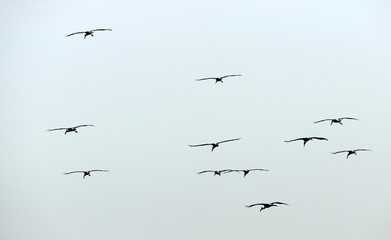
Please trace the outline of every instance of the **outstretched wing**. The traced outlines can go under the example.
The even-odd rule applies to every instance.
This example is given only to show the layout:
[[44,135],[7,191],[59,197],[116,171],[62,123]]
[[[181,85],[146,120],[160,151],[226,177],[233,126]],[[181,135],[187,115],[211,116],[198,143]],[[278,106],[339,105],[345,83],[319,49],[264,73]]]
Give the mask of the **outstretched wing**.
[[341,120],[344,119],[355,120],[359,120],[356,118],[347,117],[344,117],[340,118]]
[[287,203],[279,202],[273,202],[270,204],[278,204],[289,205]]
[[76,32],[72,33],[65,36],[67,37],[77,34],[84,34],[87,32]]
[[95,29],[90,31],[93,31],[91,32],[98,31],[112,31],[112,29]]
[[304,138],[296,138],[298,139],[286,140],[284,141],[286,142],[291,142],[300,140],[304,140]]
[[70,172],[64,173],[65,174],[68,175],[66,174],[80,173],[84,173],[84,171],[74,171]]
[[76,128],[83,127],[90,126],[94,127],[94,125],[88,124],[86,125],[80,125],[73,127]]
[[324,140],[328,141],[328,139],[323,137],[311,137],[311,139]]
[[257,203],[255,204],[254,204],[249,205],[245,206],[250,208],[256,206],[260,206],[260,205],[264,206],[267,204],[265,203]]
[[108,172],[108,170],[101,170],[97,169],[95,170],[89,170],[89,172],[98,172],[96,171],[103,172]]
[[210,80],[213,79],[214,80],[218,79],[215,77],[210,77],[206,78],[196,79],[196,81]]
[[198,172],[198,174],[206,173],[211,172],[215,173],[214,172],[216,171],[210,170],[206,170],[204,171]]
[[221,77],[221,79],[229,77],[239,76],[243,76],[239,74],[235,74],[233,75],[226,75]]
[[356,149],[353,151],[372,151],[369,149]]
[[65,130],[69,128],[56,128],[54,129],[49,129],[46,131],[50,131],[61,130]]
[[335,119],[324,119],[322,120],[317,121],[313,122],[316,123],[314,124],[326,121],[331,121]]
[[214,145],[211,143],[207,143],[203,144],[193,145],[188,145],[191,147],[197,147],[201,146]]
[[348,150],[344,150],[342,151],[332,152],[332,154],[336,154],[340,153],[349,152]]
[[266,169],[261,169],[257,168],[255,169],[248,169],[248,171],[258,171],[256,170],[261,171],[270,171]]
[[218,142],[216,143],[218,144],[232,141],[236,141],[240,139],[241,138],[234,138],[236,139],[231,139]]

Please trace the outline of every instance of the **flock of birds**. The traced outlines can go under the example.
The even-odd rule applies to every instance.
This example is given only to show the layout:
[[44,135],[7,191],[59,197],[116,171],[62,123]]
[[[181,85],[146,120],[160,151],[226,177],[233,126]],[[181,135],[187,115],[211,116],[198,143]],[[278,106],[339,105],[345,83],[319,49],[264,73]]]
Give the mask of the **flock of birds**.
[[[221,176],[221,174],[225,174],[235,172],[239,173],[243,171],[243,176],[246,177],[250,172],[255,171],[270,171],[262,168],[254,168],[252,169],[234,169],[212,170],[206,170],[198,172],[198,174],[211,173],[215,176]],[[233,138],[235,139],[230,139],[212,143],[207,143],[188,145],[191,147],[196,147],[211,146],[211,151],[218,147],[223,143],[231,142],[240,140],[242,138]],[[91,124],[86,124],[70,127],[66,127],[49,129],[46,131],[64,131],[65,129],[64,135],[70,132],[78,133],[77,129],[83,127],[95,127]],[[277,202],[265,203],[257,203],[245,206],[249,208],[261,206],[260,211],[272,207],[276,207],[279,205],[288,205],[287,203],[281,202]],[[288,143],[298,141],[303,141],[303,147],[311,140],[315,140],[328,141],[328,139],[323,137],[303,137],[284,141]],[[339,118],[325,119],[313,122],[316,124],[329,121],[331,125],[335,123],[342,125],[342,120],[358,120],[357,118],[347,117],[343,117]],[[112,29],[94,29],[92,30],[76,32],[66,35],[68,37],[79,34],[84,34],[84,39],[88,36],[94,37],[94,32],[99,31],[112,31]],[[215,80],[215,84],[219,82],[223,83],[223,79],[230,77],[238,77],[243,75],[237,74],[230,75],[226,75],[219,77],[209,77],[197,79],[195,81]],[[96,169],[92,170],[80,170],[63,173],[66,175],[77,173],[83,173],[83,180],[86,176],[90,176],[91,172],[108,172],[109,170]],[[334,152],[331,154],[347,153],[346,158],[347,158],[351,155],[357,155],[357,152],[362,151],[372,151],[369,149],[354,149],[352,150],[345,150]]]

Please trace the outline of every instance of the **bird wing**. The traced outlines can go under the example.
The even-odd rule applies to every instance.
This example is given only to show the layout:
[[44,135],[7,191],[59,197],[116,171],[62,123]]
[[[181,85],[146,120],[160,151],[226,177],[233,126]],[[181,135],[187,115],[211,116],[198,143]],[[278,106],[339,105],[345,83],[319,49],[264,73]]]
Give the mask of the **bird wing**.
[[207,143],[203,144],[193,145],[188,145],[191,147],[197,147],[201,146],[214,145],[211,143]]
[[261,169],[257,168],[255,169],[248,169],[248,171],[257,171],[255,170],[264,171],[270,171],[266,169]]
[[311,139],[324,140],[328,141],[329,140],[323,137],[311,137]]
[[215,80],[218,78],[214,77],[210,77],[206,78],[196,79],[196,81],[210,80],[211,79]]
[[97,169],[95,170],[89,170],[89,172],[94,172],[98,171],[103,172],[108,172],[108,170],[101,170]]
[[264,203],[258,203],[249,205],[245,206],[248,207],[250,208],[250,207],[262,205],[263,206],[267,204]]
[[342,151],[332,152],[332,154],[336,154],[346,152],[350,152],[348,150],[344,150]]
[[325,119],[317,121],[313,122],[316,123],[314,124],[326,121],[331,121],[334,119]]
[[69,128],[56,128],[54,129],[49,129],[46,131],[50,131],[61,130],[65,130]]
[[279,202],[273,202],[270,204],[278,204],[289,205],[287,203]]
[[220,170],[221,173],[229,173],[235,171],[231,169],[223,169],[225,170]]
[[73,127],[76,128],[83,127],[90,126],[94,127],[94,125],[88,124],[86,125],[80,125]]
[[369,149],[355,149],[355,151],[372,151]]
[[93,31],[91,32],[96,31],[112,31],[112,29],[95,29],[90,31]]
[[66,35],[66,37],[67,37],[77,34],[85,34],[85,30],[84,32],[76,32]]
[[216,172],[212,170],[206,170],[204,171],[198,172],[198,174],[200,174],[210,172]]
[[286,142],[291,142],[300,140],[304,140],[304,138],[296,138],[298,139],[286,140],[284,141]]
[[239,74],[235,74],[233,75],[226,75],[221,77],[221,79],[229,77],[239,76],[243,76]]
[[347,117],[344,117],[340,118],[341,120],[344,119],[355,120],[359,120],[356,118]]
[[231,139],[218,142],[216,143],[218,144],[227,142],[239,140],[241,138],[237,138],[235,139]]
[[79,173],[83,173],[86,171],[74,171],[65,173],[63,174],[68,174]]

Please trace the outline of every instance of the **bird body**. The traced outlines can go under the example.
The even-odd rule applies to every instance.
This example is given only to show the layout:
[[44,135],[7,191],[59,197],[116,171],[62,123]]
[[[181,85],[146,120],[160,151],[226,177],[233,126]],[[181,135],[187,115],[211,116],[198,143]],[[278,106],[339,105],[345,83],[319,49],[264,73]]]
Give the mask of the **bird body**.
[[103,172],[108,172],[108,170],[100,170],[96,169],[98,170],[81,171],[75,171],[64,173],[66,175],[76,173],[83,173],[83,179],[87,176],[91,176],[90,173],[93,172],[98,172],[96,171]]
[[249,172],[254,171],[270,171],[266,169],[260,169],[256,168],[258,169],[250,169],[236,170],[232,170],[238,172],[243,172],[244,174],[244,176],[245,178],[248,173],[249,175]]
[[241,76],[243,76],[239,74],[235,74],[233,75],[227,75],[220,77],[210,77],[198,79],[196,79],[196,81],[211,80],[215,80],[215,85],[218,81],[219,82],[223,83],[223,79],[228,77]]
[[305,146],[308,141],[316,139],[317,140],[323,140],[327,141],[329,140],[323,137],[302,137],[304,138],[300,138],[289,140],[284,141],[289,143],[290,142],[301,140],[303,141],[303,147],[305,147]]
[[236,139],[231,139],[218,142],[214,143],[196,144],[198,145],[188,145],[191,147],[195,147],[206,146],[210,145],[212,146],[212,150],[210,151],[212,151],[217,147],[219,147],[219,144],[232,141],[236,141],[240,139],[241,138],[234,138]]
[[252,204],[245,207],[247,207],[251,208],[252,207],[257,206],[261,206],[263,207],[259,210],[261,211],[268,208],[272,207],[276,207],[280,204],[281,205],[288,205],[287,203],[279,202],[274,202],[270,203],[260,203]]
[[69,132],[74,132],[78,133],[77,130],[77,128],[82,127],[90,126],[94,127],[94,125],[88,124],[84,125],[80,125],[72,127],[61,128],[49,129],[47,131],[65,130],[65,131],[64,135],[68,133]]
[[346,119],[351,120],[357,120],[359,119],[348,117],[342,117],[342,118],[326,119],[321,120],[313,122],[315,123],[315,124],[326,121],[330,121],[330,125],[332,125],[334,123],[340,123],[338,124],[343,125],[342,122],[342,120]]
[[67,37],[78,34],[84,34],[84,39],[88,36],[93,36],[91,37],[95,36],[92,34],[96,31],[112,31],[112,29],[93,29],[95,30],[90,30],[86,31],[76,32],[66,35],[66,37]]
[[357,151],[372,151],[369,149],[355,149],[353,150],[346,150],[334,152],[332,154],[344,153],[345,151],[347,154],[346,159],[351,155],[353,155],[351,154],[357,155]]

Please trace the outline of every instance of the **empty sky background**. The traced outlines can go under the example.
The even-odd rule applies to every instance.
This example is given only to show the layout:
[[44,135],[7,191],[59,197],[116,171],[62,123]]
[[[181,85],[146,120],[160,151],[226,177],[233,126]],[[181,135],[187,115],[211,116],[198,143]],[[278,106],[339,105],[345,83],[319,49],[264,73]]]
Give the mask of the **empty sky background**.
[[[1,111],[0,138],[0,238],[18,240],[35,239],[262,239],[327,240],[331,239],[386,240],[391,239],[391,160],[389,154],[391,86],[391,5],[389,1],[292,1],[288,0],[266,1],[178,1],[16,1],[1,1],[0,8],[0,107]],[[230,173],[220,177],[206,174],[196,175],[200,170],[266,168],[271,172],[252,172],[245,179],[240,173]],[[223,144],[212,153],[209,147],[191,148],[187,145],[218,141],[241,136],[240,141]],[[290,204],[260,212],[255,208],[245,208],[249,203],[280,201]],[[355,117],[360,121],[345,121],[344,125],[314,124],[313,121],[344,116]],[[97,32],[94,37],[73,36],[65,39],[65,34],[96,28],[112,28],[113,32]],[[47,132],[49,128],[74,126],[93,123],[95,127],[80,128],[79,133]],[[301,142],[284,143],[284,140],[307,136],[327,137],[329,141],[310,141],[304,149]],[[95,173],[83,180],[81,174],[63,175],[69,170],[110,169],[109,173]],[[369,147],[373,152],[361,152],[346,159],[344,154],[331,155],[332,151]],[[194,79],[238,73],[244,76],[226,79],[223,84]]]

